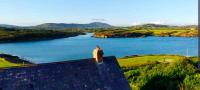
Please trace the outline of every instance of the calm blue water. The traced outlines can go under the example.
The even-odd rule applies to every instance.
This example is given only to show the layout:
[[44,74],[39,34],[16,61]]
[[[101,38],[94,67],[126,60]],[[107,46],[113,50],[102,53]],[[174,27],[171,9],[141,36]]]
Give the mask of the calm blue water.
[[83,35],[75,37],[59,39],[54,40],[42,41],[32,42],[16,43],[0,44],[0,52],[2,53],[6,53],[20,56],[24,58],[28,59],[33,62],[38,63],[54,62],[61,61],[77,59],[91,58],[92,56],[92,50],[96,47],[94,46],[99,45],[103,48],[105,55],[105,56],[109,56],[113,55],[119,57],[128,56],[126,55],[147,54],[170,54],[187,55],[187,48],[188,50],[188,55],[191,56],[197,56],[198,54],[198,39],[196,38],[174,37],[158,37],[136,38],[111,38],[107,39],[93,38],[90,36],[93,34],[86,34],[88,35]]

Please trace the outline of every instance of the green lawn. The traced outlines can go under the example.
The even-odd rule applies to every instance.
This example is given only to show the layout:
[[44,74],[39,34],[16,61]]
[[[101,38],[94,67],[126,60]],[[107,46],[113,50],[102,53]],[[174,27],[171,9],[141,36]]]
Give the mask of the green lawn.
[[185,58],[187,57],[175,55],[145,55],[143,56],[129,57],[119,58],[118,61],[121,67],[130,67],[137,66],[146,65],[158,63],[167,63],[176,62],[184,59]]

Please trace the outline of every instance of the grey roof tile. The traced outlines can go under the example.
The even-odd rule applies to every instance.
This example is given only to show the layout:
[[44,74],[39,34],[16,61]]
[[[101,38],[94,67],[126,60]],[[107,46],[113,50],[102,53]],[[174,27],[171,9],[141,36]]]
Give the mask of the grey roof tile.
[[11,68],[0,72],[0,90],[131,90],[129,84],[122,73],[122,72],[115,57],[111,56],[112,57],[105,57],[104,59],[104,63],[102,64],[98,64],[92,59],[88,59],[78,60],[59,62],[51,63],[39,64],[34,66],[17,68]]

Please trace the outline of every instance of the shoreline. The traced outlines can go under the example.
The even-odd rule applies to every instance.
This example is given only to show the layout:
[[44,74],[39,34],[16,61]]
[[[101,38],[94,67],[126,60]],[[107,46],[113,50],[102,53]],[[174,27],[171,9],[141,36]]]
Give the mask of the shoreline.
[[76,31],[60,30],[45,30],[29,29],[24,29],[8,28],[0,28],[0,43],[5,43],[20,42],[24,42],[37,41],[50,40],[62,38],[74,37],[79,35],[83,35],[86,34],[82,31]]
[[105,31],[95,32],[93,35],[93,37],[98,38],[136,38],[147,37],[151,36],[156,37],[198,37],[198,30],[114,30],[110,31]]
[[140,38],[153,37],[180,37],[191,38],[195,38],[199,36],[152,36],[154,35],[150,36],[138,36],[140,37],[132,36],[112,36],[100,35],[101,36],[97,35],[93,35],[92,37],[97,38]]
[[6,40],[0,40],[0,44],[11,43],[17,43],[30,42],[44,41],[59,39],[66,38],[75,37],[81,35],[85,35],[85,33],[80,33],[82,34],[78,34],[70,36],[64,36],[50,37],[37,38],[27,39],[21,39],[15,40],[15,38],[11,38]]
[[21,58],[18,56],[13,55],[9,54],[0,54],[0,58],[2,58],[11,63],[20,64],[34,64],[34,63],[28,60]]
[[94,38],[106,38],[104,39],[109,38],[142,38],[155,37],[162,37],[160,38],[164,37],[162,38],[167,37],[173,37],[171,38],[176,37],[179,38],[177,37],[190,38],[198,38],[198,36],[193,36],[189,37],[185,36],[148,36],[134,37],[111,37],[105,36],[101,37],[95,36],[91,36]]

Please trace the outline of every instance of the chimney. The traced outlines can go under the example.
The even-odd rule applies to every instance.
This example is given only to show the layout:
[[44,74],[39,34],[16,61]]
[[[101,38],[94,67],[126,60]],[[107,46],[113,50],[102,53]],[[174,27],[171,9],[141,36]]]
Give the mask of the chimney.
[[95,49],[93,51],[93,57],[96,61],[98,63],[103,63],[103,56],[104,52],[103,51],[100,47],[100,46],[97,45]]

